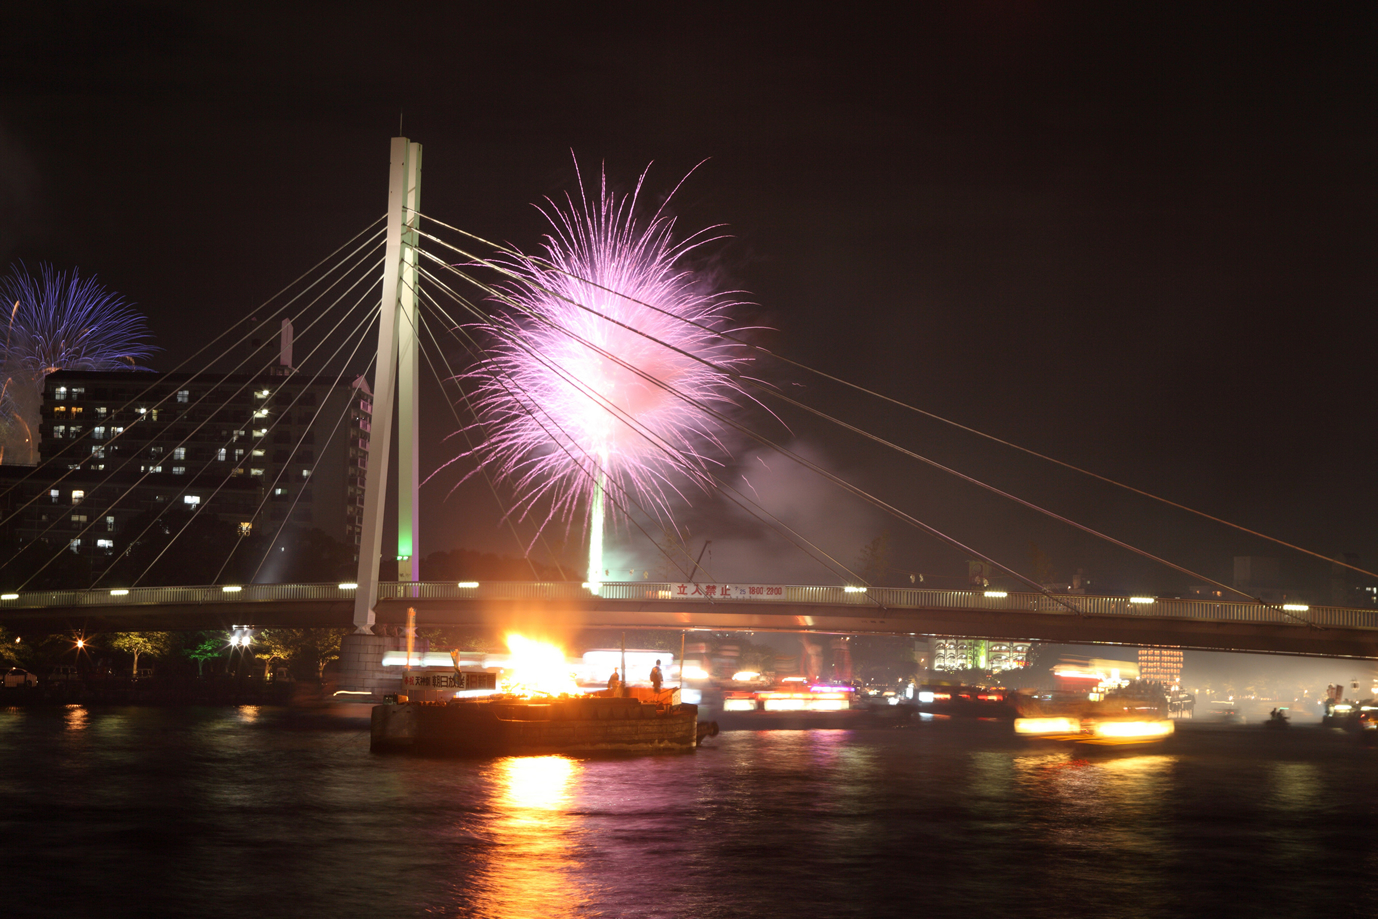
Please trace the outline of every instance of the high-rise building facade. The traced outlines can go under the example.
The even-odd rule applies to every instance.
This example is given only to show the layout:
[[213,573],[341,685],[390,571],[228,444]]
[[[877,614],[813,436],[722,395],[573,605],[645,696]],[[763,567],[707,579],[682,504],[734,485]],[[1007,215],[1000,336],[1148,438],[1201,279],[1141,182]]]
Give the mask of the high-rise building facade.
[[40,464],[37,468],[7,467],[6,475],[14,484],[4,502],[20,538],[65,542],[72,551],[91,557],[95,564],[113,552],[117,537],[132,520],[149,511],[182,506],[229,521],[246,533],[282,527],[319,528],[331,537],[357,548],[362,528],[364,480],[369,451],[372,398],[366,381],[315,377],[282,367],[261,375],[116,372],[56,372],[46,379],[41,416]]

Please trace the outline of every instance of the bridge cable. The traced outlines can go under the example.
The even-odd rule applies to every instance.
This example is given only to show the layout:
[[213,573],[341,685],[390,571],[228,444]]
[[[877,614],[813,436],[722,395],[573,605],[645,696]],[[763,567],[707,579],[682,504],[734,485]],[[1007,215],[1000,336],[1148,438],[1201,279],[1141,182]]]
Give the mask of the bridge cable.
[[[272,319],[309,291],[316,282],[313,283],[271,314],[263,324],[242,334],[239,339],[232,343],[208,364],[201,363],[187,382],[194,381],[217,361],[241,345],[253,334],[267,328]],[[386,217],[381,217],[346,242],[261,304],[259,309],[264,308],[299,283],[328,260],[338,254],[366,233],[374,225],[383,221]],[[30,469],[27,473],[0,491],[0,498],[21,485],[40,470],[55,462],[64,453],[86,437],[86,432],[61,447],[58,451]],[[241,319],[222,332],[172,369],[161,374],[160,376],[179,372],[245,320]],[[131,401],[137,401],[145,396],[157,386],[156,382],[150,384],[143,392],[134,397]],[[29,506],[32,501],[20,506],[14,513],[0,521],[0,525],[6,524],[18,512]],[[51,484],[56,484],[76,470],[69,468],[65,473]],[[375,239],[381,238],[386,230],[379,230],[373,234]],[[75,465],[79,466],[89,459],[85,457]],[[256,318],[251,314],[246,321],[253,322]],[[326,276],[336,269],[332,268],[327,271]],[[156,405],[161,405],[165,398]],[[111,437],[112,442],[118,437]]]
[[[545,357],[532,349],[526,347],[524,343],[518,342],[519,346],[523,347],[531,357],[546,366],[582,392],[591,399],[599,403],[606,411],[618,417],[633,430],[658,449],[669,453],[668,448],[655,437],[647,433],[639,422],[600,394],[591,390],[581,381],[569,376],[563,369],[547,361]],[[622,366],[657,386],[669,392],[683,401],[701,408],[706,407],[664,383],[633,367],[620,358],[593,344],[584,340],[567,329],[541,319],[546,324],[563,334],[579,342],[604,357]],[[765,520],[736,498],[728,495],[730,501],[737,504],[750,515],[762,520],[780,535],[807,554],[812,555],[815,561],[823,561],[816,556],[804,549],[793,539],[783,533],[773,524]],[[704,482],[709,481],[726,486],[738,497],[744,498],[741,494],[714,474],[703,470],[692,470],[691,479],[697,479],[702,486]],[[805,542],[834,565],[844,571],[854,579],[861,580],[843,564],[834,559],[823,550],[807,540],[795,531],[789,531]],[[711,412],[716,418],[723,419],[715,412]],[[771,520],[779,523],[778,519],[771,515]],[[501,292],[495,292],[495,296],[502,297]],[[1001,568],[994,560],[987,560]],[[824,567],[829,568],[828,562],[824,562]],[[758,507],[755,503],[745,499],[749,503]],[[527,399],[534,402],[528,394]],[[452,266],[446,266],[453,270]]]
[[[150,467],[115,500],[108,505],[111,510],[132,493],[133,489],[139,485],[152,474]],[[174,455],[177,448],[182,447],[213,419],[219,410],[213,412],[204,420],[193,428],[173,449]],[[139,454],[133,453],[126,457],[124,461],[117,466],[100,482],[94,487],[98,489],[108,483],[113,476],[138,458]],[[45,564],[35,571],[31,573],[24,583],[21,588],[29,583],[35,577],[48,567],[54,561],[59,557],[61,551],[65,551],[65,547],[51,558]],[[231,400],[245,389],[244,388],[254,382],[253,378],[264,372],[260,370],[248,377],[230,396]],[[76,538],[82,538],[99,521],[94,521],[90,523],[78,533]],[[242,344],[244,339],[242,336],[239,341],[222,352],[221,357],[227,355],[235,348]],[[231,372],[232,374],[250,360],[252,356],[241,359],[239,363]],[[209,399],[211,394],[208,392],[199,397],[195,405],[199,406],[205,400]],[[318,323],[323,315],[315,318],[307,325],[303,331],[308,330]],[[40,539],[55,527],[59,521],[55,520],[38,538]],[[264,370],[271,365],[273,358],[270,357],[267,364],[264,365]],[[172,396],[170,392],[169,395],[165,397],[158,404],[160,405]],[[190,482],[182,490],[184,493],[190,486]],[[8,562],[0,563],[0,568],[3,568]],[[225,401],[222,394],[216,394],[222,396],[222,409]],[[303,295],[299,294],[298,297],[294,297],[292,303]],[[188,405],[188,411],[195,406]],[[318,302],[320,298],[319,294],[316,299]],[[215,360],[220,360],[218,356]],[[148,532],[146,527],[144,532]],[[105,577],[103,573],[100,577]],[[361,264],[361,261],[355,265]],[[149,391],[146,388],[145,393]],[[196,376],[200,375],[199,371]]]
[[[1318,553],[1096,473],[954,421],[794,360],[734,335],[677,315],[654,305],[627,296],[588,279],[574,278],[584,283],[731,341],[754,352],[767,355],[785,364],[947,425],[1048,462],[1244,533],[1371,577],[1378,577],[1378,573]],[[567,271],[543,259],[508,248],[452,226],[434,217],[426,216],[427,220],[489,246],[497,251],[572,277]],[[430,237],[467,257],[477,258],[441,240]],[[491,268],[496,268],[496,264],[486,264]]]

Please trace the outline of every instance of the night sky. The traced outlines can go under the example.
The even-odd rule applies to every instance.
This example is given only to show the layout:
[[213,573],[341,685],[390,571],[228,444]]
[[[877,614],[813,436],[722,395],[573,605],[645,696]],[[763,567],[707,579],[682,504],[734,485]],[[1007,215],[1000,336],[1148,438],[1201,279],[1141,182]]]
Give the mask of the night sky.
[[[672,204],[685,229],[723,223],[732,237],[710,253],[720,283],[749,291],[762,345],[798,361],[1012,442],[1327,555],[1358,552],[1362,566],[1378,571],[1375,385],[1375,28],[1373,5],[1074,5],[983,2],[906,7],[622,4],[433,11],[390,4],[48,4],[14,5],[0,16],[0,258],[92,272],[147,314],[166,370],[379,216],[386,202],[389,137],[402,132],[425,146],[422,211],[488,238],[535,249],[545,225],[530,203],[576,189],[571,154],[624,189],[652,161],[648,190],[661,195],[704,159]],[[1294,579],[1316,576],[1297,556],[776,366],[770,378],[850,422],[1211,577],[1229,579],[1231,555],[1280,556]],[[1108,589],[1177,591],[1187,580],[785,411],[758,427],[962,541],[1026,571],[1031,540],[1064,576],[1082,566]],[[752,484],[788,505],[804,532],[846,562],[883,529],[892,530],[895,570],[957,575],[963,557],[769,459]],[[711,539],[714,575],[739,580],[830,580],[795,553],[759,540],[711,500],[694,496],[692,545]],[[422,551],[463,545],[516,553],[492,501],[467,487],[445,498],[462,472],[456,467],[427,484]],[[449,413],[437,411],[424,454],[432,466],[448,453]],[[755,447],[739,443],[736,460],[759,471]]]

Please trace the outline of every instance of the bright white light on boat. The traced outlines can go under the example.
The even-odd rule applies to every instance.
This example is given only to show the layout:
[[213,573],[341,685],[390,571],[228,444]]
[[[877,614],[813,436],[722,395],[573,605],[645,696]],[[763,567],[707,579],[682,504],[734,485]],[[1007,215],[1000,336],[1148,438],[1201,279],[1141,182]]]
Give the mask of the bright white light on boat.
[[222,592],[230,593],[239,592],[242,590],[242,586],[232,585],[227,586],[222,586]]
[[984,596],[987,598],[1004,598],[1008,596],[1008,593],[1004,591],[989,590],[984,592]]
[[818,699],[810,700],[807,704],[807,709],[811,711],[838,711],[847,710],[849,707],[848,699]]
[[1174,723],[1168,719],[1159,721],[1108,721],[1096,722],[1093,726],[1093,732],[1099,737],[1123,739],[1162,737],[1172,734],[1174,730]]
[[768,711],[800,711],[806,709],[809,705],[808,699],[792,696],[767,698],[763,700],[763,710]]
[[332,695],[337,696],[370,696],[372,695],[371,691],[358,691],[338,690]]
[[746,711],[752,711],[756,710],[756,700],[752,698],[726,698],[723,702],[723,712]]
[[1155,598],[1151,597],[1134,596],[1129,598],[1129,603],[1134,604],[1151,604],[1155,603]]
[[480,587],[479,582],[475,581],[466,581],[462,582],[457,582],[457,588],[474,589]]
[[917,700],[921,703],[930,703],[934,701],[934,693],[931,691],[919,691],[917,694]]
[[510,633],[505,637],[511,653],[509,667],[499,679],[499,687],[505,692],[520,695],[548,694],[553,695],[569,694],[576,695],[581,694],[561,648],[549,643],[537,641],[515,633]]
[[338,589],[345,590],[357,589],[358,585],[357,583],[338,583]]
[[114,589],[110,591],[110,596],[125,596],[129,594],[129,589]]
[[1072,734],[1079,733],[1081,728],[1079,719],[1064,717],[1045,717],[1043,718],[1017,718],[1014,723],[1014,729],[1017,734],[1032,735],[1063,734]]
[[491,689],[475,689],[471,690],[464,690],[456,691],[452,696],[457,699],[474,698],[481,698],[501,694],[501,690]]
[[844,593],[864,593],[868,592],[866,587],[853,586],[849,585],[844,587]]
[[1352,710],[1352,705],[1347,703],[1340,703],[1342,704],[1337,704],[1333,707],[1333,711],[1342,712],[1347,712]]
[[738,682],[748,682],[760,679],[761,674],[756,671],[743,670],[734,674],[732,680]]
[[1302,612],[1309,611],[1309,606],[1302,604],[1284,604],[1281,608],[1287,611],[1291,611]]
[[683,674],[683,678],[690,680],[703,680],[709,678],[709,674],[701,667],[692,665],[684,667]]
[[700,704],[702,695],[700,690],[691,688],[683,688],[681,691],[681,702],[688,704]]

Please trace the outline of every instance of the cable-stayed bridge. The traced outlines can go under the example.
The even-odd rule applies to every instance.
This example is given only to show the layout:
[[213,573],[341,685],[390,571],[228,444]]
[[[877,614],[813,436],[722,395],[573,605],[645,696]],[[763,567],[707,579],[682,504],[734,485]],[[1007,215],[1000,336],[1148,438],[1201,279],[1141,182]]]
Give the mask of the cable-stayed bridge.
[[[374,354],[371,392],[358,374],[334,371],[351,396],[334,407],[297,380],[286,337],[276,367],[241,358],[222,379],[239,381],[233,397],[196,395],[196,363],[154,404],[94,408],[78,422],[75,402],[64,408],[63,444],[51,457],[56,482],[81,474],[132,497],[145,482],[171,483],[156,501],[200,515],[216,496],[235,494],[255,521],[271,522],[265,510],[274,498],[301,500],[308,482],[321,482],[319,439],[328,430],[371,435],[372,449],[355,449],[349,505],[359,495],[357,580],[353,584],[261,584],[262,561],[250,577],[234,578],[224,566],[203,587],[148,587],[143,583],[154,563],[120,584],[99,574],[89,589],[19,589],[0,597],[0,624],[18,629],[198,629],[250,622],[258,626],[354,626],[357,639],[371,638],[374,624],[401,624],[412,609],[419,625],[509,626],[525,622],[564,629],[608,627],[945,635],[1378,658],[1378,610],[1243,601],[1060,595],[819,468],[811,470],[857,497],[1004,573],[1028,591],[894,589],[860,586],[865,580],[739,492],[731,499],[829,571],[830,586],[720,584],[685,568],[685,582],[435,583],[420,581],[417,381],[424,359],[439,378],[457,378],[436,338],[436,328],[460,329],[463,323],[445,312],[432,289],[477,312],[453,287],[471,281],[487,296],[500,296],[495,287],[470,278],[473,266],[509,269],[420,230],[420,145],[395,137],[386,226],[367,230],[336,252],[338,271],[304,285],[257,327],[263,329],[290,306],[318,343],[302,358],[338,368],[362,354]],[[115,516],[85,513],[73,494],[70,507],[42,523],[41,537],[59,541],[59,549],[98,537],[102,520],[113,529]],[[633,492],[604,479],[604,457],[570,456],[570,468],[597,481],[594,498],[654,520]],[[398,429],[398,543],[395,556],[381,545],[394,413]],[[606,349],[598,356],[650,385],[665,385]],[[159,445],[137,433],[156,428],[159,410],[174,418]],[[397,558],[399,581],[380,580],[379,558]],[[1233,596],[1230,587],[1164,562]],[[218,481],[209,493],[192,484],[206,477]],[[698,484],[728,488],[705,472]],[[357,392],[371,400],[371,413],[360,410]],[[380,270],[383,278],[381,300],[373,299]],[[422,239],[435,243],[440,253],[422,250]],[[219,357],[236,353],[232,340]],[[376,322],[376,351],[368,342]],[[456,411],[454,430],[466,431]],[[421,351],[424,336],[436,347]]]
[[[1167,645],[1196,649],[1353,657],[1378,659],[1378,611],[1335,607],[1276,607],[1250,602],[1141,597],[1057,596],[982,590],[874,589],[797,585],[718,585],[643,582],[604,583],[598,595],[573,582],[502,582],[482,583],[380,582],[374,608],[379,624],[403,625],[413,610],[417,627],[468,626],[487,628],[533,627],[543,631],[567,632],[596,628],[658,628],[727,631],[810,631],[850,634],[914,634],[1132,645]],[[338,627],[350,622],[358,588],[352,585],[277,585],[157,587],[92,591],[57,591],[5,596],[0,602],[0,617],[17,628],[76,631],[213,629],[248,622],[260,627]]]

